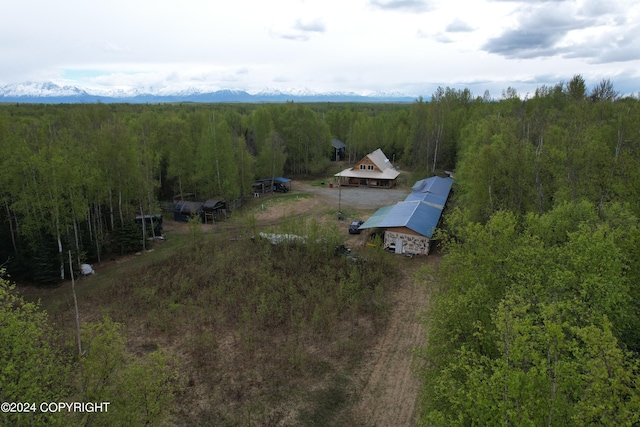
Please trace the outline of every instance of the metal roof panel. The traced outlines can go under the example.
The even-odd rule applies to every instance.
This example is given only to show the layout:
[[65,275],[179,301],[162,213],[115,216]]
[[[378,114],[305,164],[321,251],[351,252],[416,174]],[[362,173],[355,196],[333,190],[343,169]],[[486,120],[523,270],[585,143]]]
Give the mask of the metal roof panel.
[[436,227],[441,217],[442,209],[426,202],[417,201],[409,201],[399,202],[395,205],[386,207],[380,209],[359,228],[363,229],[380,227],[381,228],[406,227],[425,236],[431,238]]
[[375,228],[379,227],[379,223],[384,219],[387,214],[394,206],[387,206],[379,209],[368,219],[358,228],[362,229],[371,228]]

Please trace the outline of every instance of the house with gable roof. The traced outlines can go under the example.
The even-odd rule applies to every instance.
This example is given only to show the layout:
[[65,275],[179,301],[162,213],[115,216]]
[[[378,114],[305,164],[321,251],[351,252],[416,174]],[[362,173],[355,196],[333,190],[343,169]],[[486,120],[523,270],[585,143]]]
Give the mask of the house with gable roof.
[[352,167],[333,175],[338,178],[339,185],[346,186],[363,186],[379,188],[394,188],[399,173],[393,166],[381,149],[378,149],[373,152],[368,154]]

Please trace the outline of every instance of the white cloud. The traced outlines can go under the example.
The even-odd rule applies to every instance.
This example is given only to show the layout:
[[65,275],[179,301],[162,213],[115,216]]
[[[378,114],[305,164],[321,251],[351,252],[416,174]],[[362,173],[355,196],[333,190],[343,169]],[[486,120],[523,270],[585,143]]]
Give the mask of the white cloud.
[[67,84],[78,82],[103,88],[140,86],[233,88],[255,90],[271,87],[283,89],[307,87],[319,91],[405,91],[411,94],[429,96],[437,86],[468,87],[482,95],[485,86],[497,95],[508,86],[519,87],[522,94],[538,84],[554,84],[577,73],[597,81],[607,74],[625,80],[614,85],[630,87],[639,81],[635,70],[640,69],[640,7],[634,0],[510,1],[464,0],[453,2],[441,0],[367,0],[361,3],[333,0],[283,0],[276,3],[245,0],[223,3],[200,0],[171,1],[165,0],[114,0],[107,2],[23,0],[5,5],[0,33],[0,85],[31,80],[56,80]]

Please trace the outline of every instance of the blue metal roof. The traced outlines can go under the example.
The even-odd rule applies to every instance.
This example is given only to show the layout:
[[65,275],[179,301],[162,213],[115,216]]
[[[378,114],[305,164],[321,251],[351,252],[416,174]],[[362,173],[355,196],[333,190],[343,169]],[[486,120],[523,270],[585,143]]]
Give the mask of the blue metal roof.
[[431,238],[441,216],[442,209],[438,207],[428,203],[416,200],[399,202],[395,205],[386,207],[380,209],[368,220],[364,224],[360,226],[360,229],[380,227],[381,228],[402,227],[406,227],[424,236]]
[[441,216],[442,209],[436,207],[424,202],[416,201],[406,201],[397,203],[384,219],[381,223],[381,227],[393,227],[404,226],[427,237],[431,238]]
[[378,228],[406,227],[431,239],[439,221],[453,182],[453,178],[443,178],[434,176],[417,182],[412,188],[412,191],[403,202],[399,202],[395,205],[381,208],[372,215],[365,223],[361,225],[359,229]]
[[[291,182],[291,179],[282,177],[275,177],[273,180],[274,182],[283,183],[287,183]],[[265,178],[263,179],[259,179],[255,181],[257,182],[268,182],[272,181],[272,179],[273,178]]]
[[359,227],[359,229],[370,228],[375,228],[380,227],[379,223],[384,219],[387,214],[394,206],[387,206],[379,209],[367,220]]
[[416,182],[412,188],[412,193],[429,193],[436,194],[442,196],[447,197],[450,191],[453,181],[453,179],[449,177],[445,178],[434,176],[429,178],[421,180]]
[[405,201],[423,201],[437,206],[441,208],[444,206],[448,197],[430,193],[410,193],[405,199]]
[[332,146],[336,149],[344,149],[346,146],[343,142],[335,138],[333,138],[332,141]]
[[440,207],[444,207],[449,195],[453,181],[451,177],[445,178],[434,176],[429,178],[418,181],[412,188],[412,192],[406,197],[405,201],[412,201],[419,200],[436,205]]

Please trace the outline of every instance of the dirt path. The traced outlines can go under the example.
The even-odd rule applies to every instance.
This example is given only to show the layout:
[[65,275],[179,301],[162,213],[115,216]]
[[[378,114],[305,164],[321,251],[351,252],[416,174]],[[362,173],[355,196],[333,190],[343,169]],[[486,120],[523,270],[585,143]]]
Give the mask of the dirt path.
[[[387,327],[373,348],[365,356],[361,367],[354,377],[360,398],[353,408],[348,409],[360,426],[415,426],[415,412],[420,383],[414,368],[413,349],[423,345],[425,341],[425,330],[420,320],[420,315],[426,306],[428,296],[425,286],[418,284],[414,278],[414,272],[424,263],[437,262],[437,257],[429,257],[425,259],[410,259],[399,257],[398,261],[403,264],[402,272],[397,287],[391,296],[392,307]],[[388,189],[346,188],[341,195],[343,206],[355,209],[373,211],[380,207],[393,204],[405,198],[408,191],[404,189]],[[285,208],[297,213],[301,210],[307,212],[320,207],[337,205],[339,189],[326,187],[314,187],[305,183],[296,183],[293,190],[312,194],[316,197]],[[274,208],[271,213],[257,216],[260,222],[281,216],[281,212]]]
[[419,388],[419,381],[414,369],[412,353],[413,349],[425,343],[425,331],[419,317],[427,302],[427,293],[425,287],[415,283],[412,277],[413,268],[408,268],[392,296],[393,309],[390,314],[388,327],[370,353],[365,356],[365,362],[358,376],[362,384],[361,399],[354,409],[354,415],[365,426],[415,426],[415,411]]
[[[437,257],[418,258],[410,259],[399,257],[398,261],[403,264],[397,286],[391,297],[392,307],[387,327],[379,338],[374,346],[365,356],[361,368],[354,376],[355,386],[360,398],[354,406],[348,409],[353,415],[350,419],[357,420],[358,425],[383,427],[394,426],[415,426],[415,412],[420,383],[414,368],[413,349],[423,345],[425,341],[425,330],[419,318],[427,303],[428,296],[425,286],[418,284],[414,278],[414,272],[424,263],[438,262]],[[324,207],[337,205],[339,194],[337,188],[315,187],[305,183],[295,183],[294,191],[313,194],[314,198],[281,207],[270,208],[268,212],[256,216],[260,224],[283,216],[279,210],[286,209],[293,213],[308,212]],[[377,208],[395,203],[406,198],[407,189],[392,189],[345,188],[341,194],[343,207],[373,212]]]

